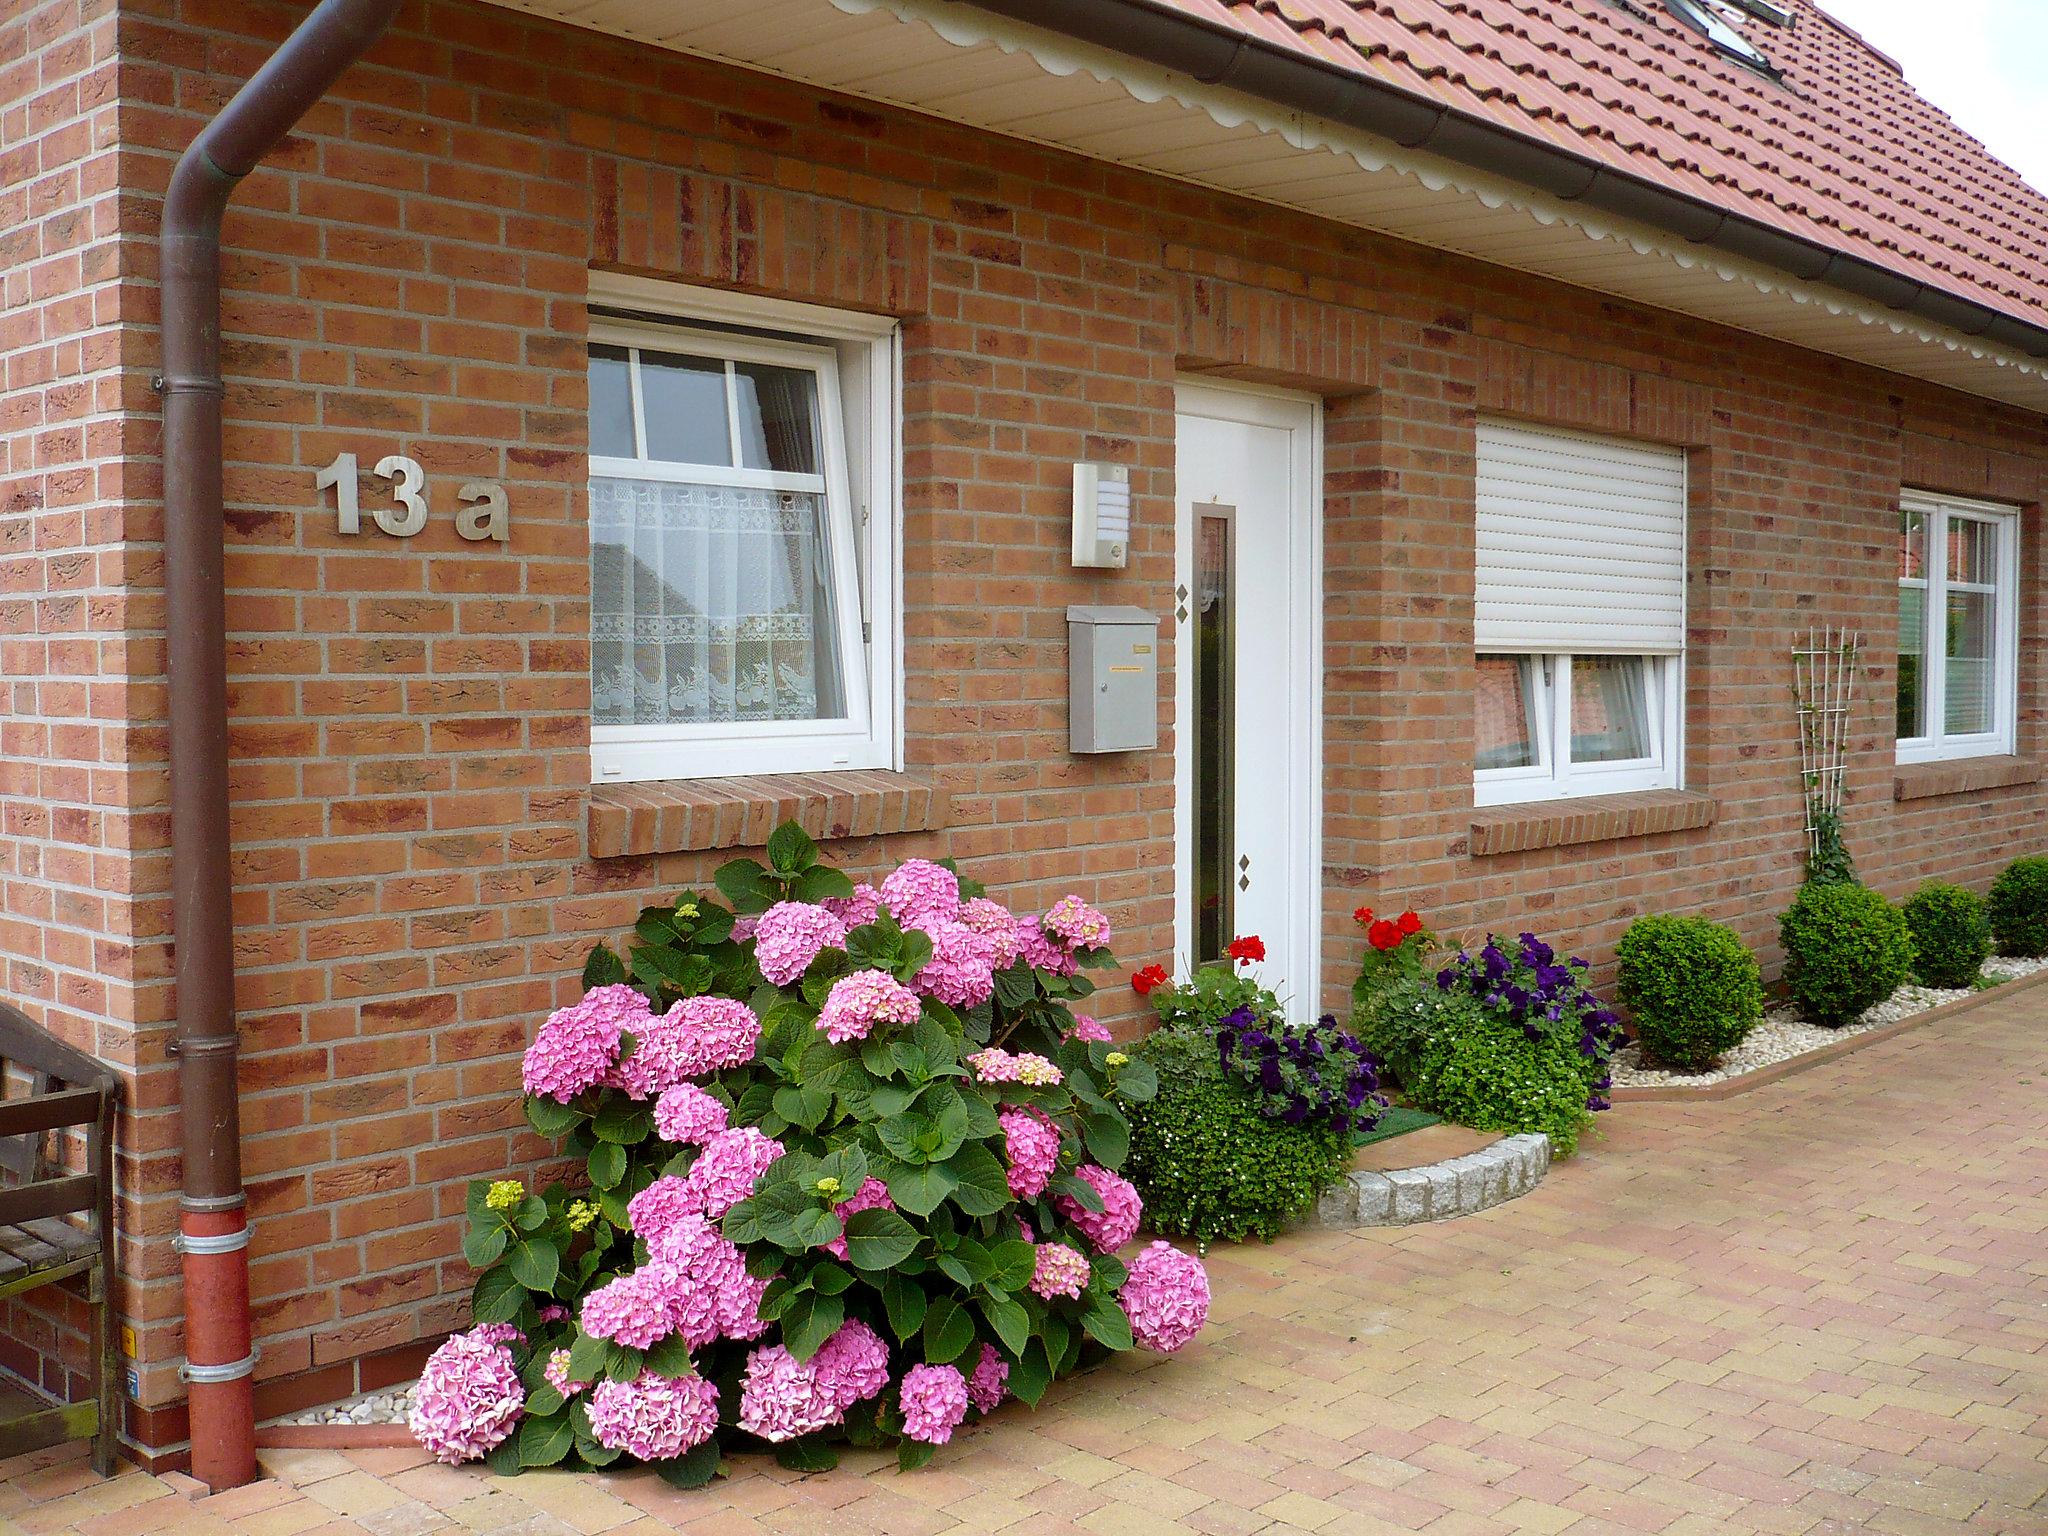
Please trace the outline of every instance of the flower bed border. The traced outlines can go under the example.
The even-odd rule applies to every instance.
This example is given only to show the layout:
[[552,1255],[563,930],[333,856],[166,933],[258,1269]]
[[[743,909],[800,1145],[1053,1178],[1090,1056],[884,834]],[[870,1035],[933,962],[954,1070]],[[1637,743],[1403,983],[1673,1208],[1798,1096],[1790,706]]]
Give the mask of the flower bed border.
[[1924,1026],[1982,1007],[2048,981],[2048,968],[1931,1008],[1747,1073],[1698,1086],[1670,1084],[1648,1085],[1615,1085],[1608,1096],[1614,1104],[1712,1102],[1765,1086]]
[[1549,1138],[1540,1134],[1509,1135],[1479,1150],[1432,1164],[1397,1170],[1355,1170],[1324,1194],[1302,1225],[1329,1230],[1398,1226],[1453,1219],[1503,1204],[1533,1190],[1543,1179],[1551,1163]]

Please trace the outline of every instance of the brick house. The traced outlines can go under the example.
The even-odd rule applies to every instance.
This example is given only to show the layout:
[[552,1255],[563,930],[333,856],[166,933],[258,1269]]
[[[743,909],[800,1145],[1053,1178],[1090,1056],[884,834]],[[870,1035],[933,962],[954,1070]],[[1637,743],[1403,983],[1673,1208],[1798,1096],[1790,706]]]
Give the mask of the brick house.
[[[1355,905],[1416,906],[1444,931],[1533,927],[1604,959],[1633,915],[1696,910],[1736,924],[1767,958],[1805,850],[1790,651],[1815,626],[1861,632],[1848,750],[1847,838],[1866,880],[1897,896],[1932,874],[1977,884],[2042,839],[2042,500],[2048,484],[2048,203],[1912,92],[1898,68],[1807,0],[1520,0],[1483,7],[1356,0],[772,0],[739,9],[703,0],[414,0],[237,194],[224,231],[226,590],[234,955],[259,1415],[398,1380],[465,1309],[461,1181],[533,1161],[515,1106],[518,1054],[542,1013],[574,995],[585,949],[797,814],[848,868],[948,853],[1023,908],[1076,888],[1110,912],[1128,966],[1215,950],[1233,929],[1267,937],[1270,978],[1303,1006],[1339,999],[1356,960]],[[305,10],[201,0],[28,0],[1,23],[0,418],[0,993],[125,1073],[120,1173],[131,1442],[168,1461],[186,1441],[172,943],[157,232],[172,162]],[[1072,751],[1069,607],[1143,610],[1157,679],[1136,751]],[[20,1306],[3,1314],[0,1367],[75,1396],[79,1318]],[[1076,466],[1110,486],[1101,540],[1075,540]],[[1134,999],[1112,983],[1105,1013],[1136,1029]]]

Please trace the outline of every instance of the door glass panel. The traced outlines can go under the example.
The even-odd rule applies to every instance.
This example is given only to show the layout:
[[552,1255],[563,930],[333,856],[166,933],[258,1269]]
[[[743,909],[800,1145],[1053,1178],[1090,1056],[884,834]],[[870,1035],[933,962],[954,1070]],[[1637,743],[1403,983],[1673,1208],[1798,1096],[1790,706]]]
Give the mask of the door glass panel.
[[1480,655],[1476,659],[1476,768],[1480,770],[1534,767],[1539,762],[1534,723],[1533,686],[1535,658],[1531,656]]
[[1927,590],[1923,585],[1902,585],[1899,589],[1900,610],[1896,715],[1896,735],[1902,739],[1917,739],[1928,734],[1924,672]]
[[748,468],[810,474],[817,473],[815,419],[816,375],[808,370],[740,361],[734,368],[743,463]]
[[722,466],[733,465],[726,409],[725,363],[720,360],[644,350],[639,354],[647,458],[663,461]]
[[1229,508],[1198,508],[1193,628],[1196,648],[1193,703],[1195,738],[1193,801],[1194,811],[1195,963],[1221,958],[1233,932],[1235,829],[1234,825],[1233,606],[1232,516]]
[[1946,656],[1944,704],[1945,728],[1950,735],[1989,732],[1993,727],[1993,675],[1994,595],[1986,592],[1950,590],[1947,603]]
[[1571,757],[1575,764],[1639,761],[1652,757],[1645,679],[1647,660],[1641,657],[1579,656],[1572,658]]

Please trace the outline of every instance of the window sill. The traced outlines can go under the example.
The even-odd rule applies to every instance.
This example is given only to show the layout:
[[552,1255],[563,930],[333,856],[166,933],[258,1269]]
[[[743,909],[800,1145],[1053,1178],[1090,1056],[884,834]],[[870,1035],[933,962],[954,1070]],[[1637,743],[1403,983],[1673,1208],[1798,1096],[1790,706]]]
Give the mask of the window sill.
[[1710,825],[1718,815],[1718,802],[1708,794],[1680,790],[1653,790],[1485,807],[1472,812],[1470,854],[1475,858],[1699,829]]
[[950,822],[951,796],[929,775],[878,770],[636,782],[592,786],[586,828],[592,859],[763,846],[776,826],[792,818],[814,837],[825,840],[940,829]]
[[1896,766],[1893,797],[1898,802],[2038,783],[2043,775],[2040,764],[2030,759],[2001,754],[1981,757],[1930,761]]

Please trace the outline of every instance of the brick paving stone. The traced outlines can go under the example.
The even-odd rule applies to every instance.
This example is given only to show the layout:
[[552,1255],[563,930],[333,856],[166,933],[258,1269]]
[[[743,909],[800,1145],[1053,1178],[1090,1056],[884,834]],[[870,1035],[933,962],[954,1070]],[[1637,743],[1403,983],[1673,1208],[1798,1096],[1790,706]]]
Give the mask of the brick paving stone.
[[1118,1362],[961,1434],[926,1471],[903,1478],[881,1454],[850,1453],[836,1472],[806,1477],[748,1459],[707,1491],[676,1491],[646,1472],[506,1478],[436,1465],[414,1450],[265,1452],[266,1481],[196,1502],[137,1471],[100,1483],[73,1449],[0,1463],[0,1536],[421,1536],[436,1529],[490,1536],[916,1536],[1342,1533],[1447,1536],[1825,1536],[1862,1530],[1904,1536],[2048,1536],[2048,1157],[2048,1102],[2027,1082],[2048,1069],[2048,992],[1988,1007],[1717,1105],[1627,1105],[1529,1197],[1445,1226],[1292,1235],[1274,1244],[1212,1253],[1213,1327],[1177,1360]]

